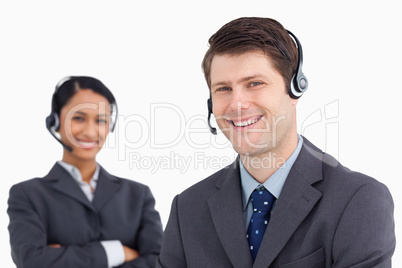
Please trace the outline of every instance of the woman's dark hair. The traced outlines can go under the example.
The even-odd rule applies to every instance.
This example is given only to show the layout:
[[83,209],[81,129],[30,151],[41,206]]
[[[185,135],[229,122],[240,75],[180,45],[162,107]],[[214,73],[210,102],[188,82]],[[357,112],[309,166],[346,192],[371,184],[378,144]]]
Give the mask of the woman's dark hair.
[[259,51],[264,53],[272,60],[274,67],[282,76],[289,91],[291,78],[297,68],[298,60],[298,51],[295,43],[289,35],[285,28],[277,21],[269,18],[249,17],[243,17],[231,21],[219,29],[215,34],[210,37],[209,42],[210,46],[204,57],[202,64],[202,68],[209,88],[211,88],[211,63],[215,55],[240,55],[244,53]]
[[95,78],[87,76],[71,76],[65,78],[60,81],[56,87],[53,97],[52,102],[52,111],[58,115],[60,115],[61,110],[75,94],[78,91],[84,89],[89,89],[96,93],[101,95],[107,99],[111,105],[111,112],[113,112],[113,107],[116,106],[116,101],[113,95],[109,89],[99,80]]

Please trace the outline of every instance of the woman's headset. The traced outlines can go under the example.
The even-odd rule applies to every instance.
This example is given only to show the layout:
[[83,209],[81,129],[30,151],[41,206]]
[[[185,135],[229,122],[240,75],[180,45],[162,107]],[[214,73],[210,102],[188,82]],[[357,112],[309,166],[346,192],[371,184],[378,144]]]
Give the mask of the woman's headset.
[[[60,87],[66,82],[80,78],[79,76],[67,76],[59,81],[56,85],[55,90],[52,97],[51,109],[51,113],[46,117],[46,127],[53,137],[68,150],[71,152],[72,148],[63,143],[60,138],[56,134],[60,127],[60,122],[59,115],[57,111],[60,111],[61,107],[58,107],[57,98],[59,92]],[[109,131],[112,132],[114,131],[118,116],[118,109],[117,104],[111,92],[110,93],[112,96],[114,101],[110,104],[112,113],[109,127]]]
[[[295,35],[291,32],[287,30],[288,34],[293,38],[297,46],[298,50],[298,64],[290,82],[290,87],[289,94],[291,98],[296,99],[300,98],[307,89],[308,87],[308,81],[306,77],[302,71],[303,59],[303,55],[302,48],[301,44]],[[207,101],[208,115],[208,124],[210,132],[215,135],[217,134],[216,128],[212,127],[210,121],[211,116],[212,112],[212,101],[211,95]]]

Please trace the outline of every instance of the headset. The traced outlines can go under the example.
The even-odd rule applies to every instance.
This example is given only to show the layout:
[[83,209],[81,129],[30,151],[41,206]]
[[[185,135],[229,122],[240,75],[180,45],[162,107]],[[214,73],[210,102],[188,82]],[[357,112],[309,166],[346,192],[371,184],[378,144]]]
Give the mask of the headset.
[[[56,85],[55,90],[52,97],[51,112],[46,118],[46,127],[52,136],[65,148],[72,153],[73,149],[70,146],[66,145],[56,134],[60,127],[60,122],[59,115],[57,112],[58,108],[57,97],[59,92],[60,87],[66,82],[79,78],[79,76],[68,76],[61,79]],[[109,129],[110,132],[113,132],[115,128],[118,116],[118,108],[115,100],[110,104],[112,113]],[[112,96],[114,100],[114,96],[112,95]]]
[[[287,30],[288,34],[293,38],[297,46],[298,52],[298,64],[290,82],[290,89],[288,93],[292,99],[296,99],[300,98],[307,89],[308,87],[308,81],[306,77],[302,72],[303,58],[302,46],[297,37],[291,32]],[[211,126],[210,120],[212,112],[212,101],[211,94],[207,101],[208,115],[208,126],[210,131],[213,135],[217,135],[217,129]]]

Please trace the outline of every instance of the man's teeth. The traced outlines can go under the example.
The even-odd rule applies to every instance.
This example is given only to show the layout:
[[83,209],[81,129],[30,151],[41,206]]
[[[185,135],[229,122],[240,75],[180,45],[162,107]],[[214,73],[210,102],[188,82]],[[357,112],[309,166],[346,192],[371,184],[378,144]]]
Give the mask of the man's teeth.
[[248,121],[238,122],[233,122],[234,125],[238,127],[244,127],[255,123],[259,120],[257,119],[249,119]]

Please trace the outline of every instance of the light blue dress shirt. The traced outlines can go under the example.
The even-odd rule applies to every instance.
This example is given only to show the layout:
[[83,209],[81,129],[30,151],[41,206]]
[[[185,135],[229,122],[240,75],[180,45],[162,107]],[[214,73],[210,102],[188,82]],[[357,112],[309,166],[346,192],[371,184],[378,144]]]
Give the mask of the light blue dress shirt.
[[[296,148],[292,154],[280,168],[268,179],[262,184],[261,184],[251,176],[244,166],[241,160],[239,160],[240,164],[240,172],[242,189],[243,203],[243,215],[245,223],[246,231],[253,212],[252,204],[250,201],[250,197],[253,191],[257,188],[264,187],[277,199],[278,199],[282,190],[283,186],[290,171],[301,150],[303,142],[303,138],[298,134],[298,143]],[[275,207],[276,201],[275,200],[271,213]]]
[[[99,176],[100,168],[98,164],[89,184],[82,180],[82,175],[79,170],[79,169],[74,166],[63,161],[58,161],[58,164],[64,168],[72,177],[77,183],[83,192],[90,202],[92,202],[97,184]],[[106,241],[100,241],[100,242],[105,250],[107,256],[108,264],[108,268],[116,267],[124,263],[125,257],[123,246],[119,240],[110,240]]]

